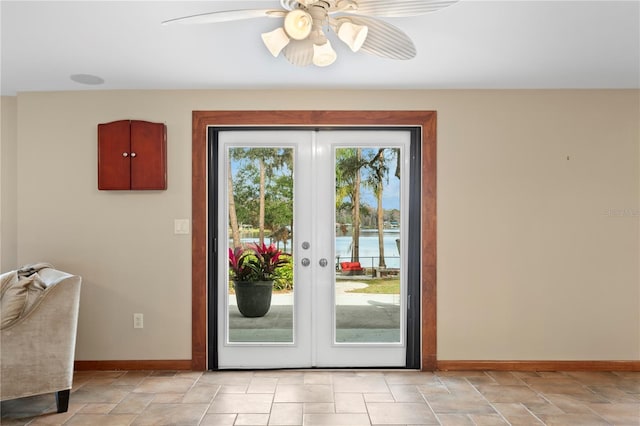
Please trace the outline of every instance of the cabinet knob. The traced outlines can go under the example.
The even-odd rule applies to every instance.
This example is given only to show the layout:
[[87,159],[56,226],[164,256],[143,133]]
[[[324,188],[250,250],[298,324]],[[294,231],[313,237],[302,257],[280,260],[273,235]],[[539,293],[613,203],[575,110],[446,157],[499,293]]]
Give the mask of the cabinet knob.
[[130,157],[136,157],[136,153],[134,152],[133,151],[130,155],[132,156]]
[[127,157],[128,155],[128,153],[127,152],[123,152],[122,155],[123,157]]

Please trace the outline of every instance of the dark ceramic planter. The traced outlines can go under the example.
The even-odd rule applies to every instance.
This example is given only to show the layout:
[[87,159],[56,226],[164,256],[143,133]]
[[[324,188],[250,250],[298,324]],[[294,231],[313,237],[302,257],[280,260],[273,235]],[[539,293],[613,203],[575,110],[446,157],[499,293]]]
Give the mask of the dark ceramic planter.
[[238,309],[243,316],[248,317],[261,317],[267,314],[270,308],[273,285],[273,281],[250,282],[238,281],[233,282]]

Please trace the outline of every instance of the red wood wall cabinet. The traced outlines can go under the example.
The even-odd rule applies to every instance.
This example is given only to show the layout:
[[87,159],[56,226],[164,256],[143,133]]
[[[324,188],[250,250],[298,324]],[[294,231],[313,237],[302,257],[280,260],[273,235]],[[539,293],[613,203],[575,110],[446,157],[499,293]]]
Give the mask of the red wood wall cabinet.
[[163,190],[167,189],[166,152],[166,125],[162,123],[156,123],[134,120],[122,120],[98,125],[98,190]]

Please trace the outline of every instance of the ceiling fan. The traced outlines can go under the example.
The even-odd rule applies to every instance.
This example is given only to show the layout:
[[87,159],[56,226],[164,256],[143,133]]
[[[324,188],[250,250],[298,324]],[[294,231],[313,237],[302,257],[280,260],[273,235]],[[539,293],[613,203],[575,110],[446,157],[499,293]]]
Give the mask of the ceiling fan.
[[337,55],[324,31],[332,31],[354,52],[361,51],[381,57],[400,60],[406,60],[415,57],[416,49],[411,39],[400,29],[377,18],[382,17],[402,17],[417,16],[441,9],[457,2],[459,0],[280,0],[281,9],[249,9],[212,12],[167,20],[161,24],[206,24],[266,17],[273,18],[283,18],[283,25],[270,32],[262,33],[262,40],[269,51],[276,58],[281,52],[289,62],[298,66],[307,66],[311,64],[322,67],[330,65],[337,59]]

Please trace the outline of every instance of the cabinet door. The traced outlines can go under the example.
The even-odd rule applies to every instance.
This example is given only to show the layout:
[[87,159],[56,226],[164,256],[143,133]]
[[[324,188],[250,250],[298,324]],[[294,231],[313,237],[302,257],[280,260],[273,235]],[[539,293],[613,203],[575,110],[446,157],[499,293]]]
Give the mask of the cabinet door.
[[98,125],[98,189],[103,190],[126,190],[130,189],[130,120],[122,120]]
[[143,121],[131,121],[131,189],[136,190],[162,190],[166,189],[166,127],[163,123],[154,123]]

